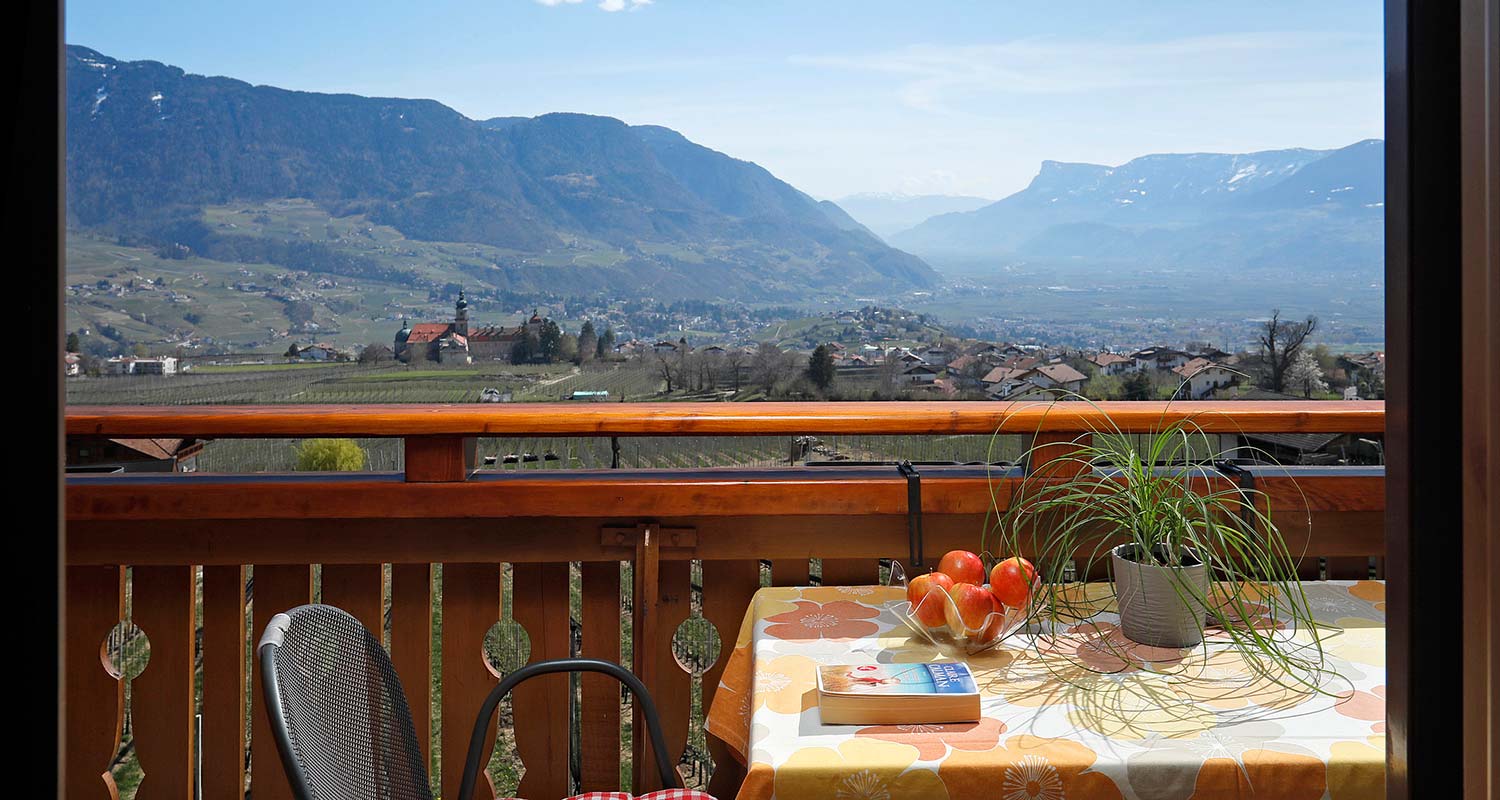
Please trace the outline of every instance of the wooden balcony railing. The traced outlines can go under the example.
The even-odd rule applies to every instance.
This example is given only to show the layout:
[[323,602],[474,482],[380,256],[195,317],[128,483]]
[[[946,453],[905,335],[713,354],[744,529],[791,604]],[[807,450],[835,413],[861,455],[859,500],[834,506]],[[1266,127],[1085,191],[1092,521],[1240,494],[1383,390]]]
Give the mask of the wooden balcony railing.
[[[130,620],[150,639],[150,661],[131,686],[132,734],[144,779],[138,797],[191,797],[201,754],[202,797],[240,800],[248,787],[246,752],[255,757],[255,800],[288,796],[246,654],[270,615],[313,598],[315,573],[322,600],[348,609],[387,640],[416,716],[420,741],[433,742],[432,689],[441,688],[438,780],[444,797],[454,797],[473,713],[498,677],[483,657],[484,638],[498,620],[515,620],[528,634],[531,660],[571,655],[579,625],[581,654],[617,661],[629,646],[631,666],[654,692],[675,760],[685,749],[693,720],[693,682],[701,680],[701,708],[708,707],[751,594],[761,586],[763,561],[776,585],[806,584],[815,558],[825,584],[873,584],[879,558],[905,558],[908,550],[907,481],[891,467],[820,467],[546,471],[474,470],[468,438],[492,436],[659,436],[845,434],[1020,434],[1062,447],[1110,419],[1123,432],[1147,432],[1186,416],[1211,433],[1383,433],[1382,402],[1052,404],[1011,410],[994,403],[891,403],[69,408],[65,431],[78,437],[397,437],[405,439],[405,473],[69,475],[66,492],[67,796],[108,798],[114,791],[105,776],[121,740],[125,685],[101,664],[102,642],[126,616],[125,574],[131,568]],[[618,786],[622,756],[619,692],[605,680],[584,677],[575,700],[564,676],[523,685],[513,700],[514,747],[525,771],[517,794],[538,799]],[[1321,556],[1329,573],[1362,576],[1383,552],[1384,470],[1333,467],[1253,474],[1291,548],[1315,571]],[[924,552],[932,558],[953,547],[975,549],[996,481],[1001,506],[1015,477],[997,469],[954,466],[922,469]],[[697,679],[674,658],[672,638],[686,619],[699,614],[727,646]],[[713,794],[732,797],[742,776],[730,755],[710,740]],[[582,585],[576,612],[568,587],[574,562]],[[620,562],[629,562],[632,584],[622,594]],[[576,748],[569,725],[574,702],[580,720]],[[635,789],[650,788],[651,775],[634,772]],[[246,576],[252,569],[254,604],[247,611]],[[513,589],[502,592],[502,565],[509,565]],[[195,753],[197,714],[202,716],[202,754]],[[622,643],[621,618],[629,615],[632,636]],[[636,736],[634,763],[649,756]],[[252,722],[246,738],[247,678]]]

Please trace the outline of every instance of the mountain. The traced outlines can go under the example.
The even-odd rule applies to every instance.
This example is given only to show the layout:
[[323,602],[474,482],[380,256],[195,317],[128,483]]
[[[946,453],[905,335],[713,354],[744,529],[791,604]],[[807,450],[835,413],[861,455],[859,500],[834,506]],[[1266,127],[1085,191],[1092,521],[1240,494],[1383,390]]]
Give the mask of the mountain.
[[891,238],[892,244],[934,261],[1012,258],[1130,263],[1148,266],[1219,268],[1263,268],[1378,269],[1383,262],[1383,141],[1367,140],[1333,151],[1293,149],[1240,154],[1150,154],[1116,167],[1046,161],[1026,189],[977,210],[938,216]]
[[[808,290],[835,292],[930,286],[937,276],[922,260],[892,247],[758,166],[705,148],[664,127],[629,126],[617,119],[576,114],[472,120],[435,101],[308,93],[196,75],[153,61],[120,62],[85,47],[66,48],[68,224],[167,245],[180,244],[211,258],[276,261],[286,242],[249,242],[247,235],[211,229],[203,220],[205,208],[297,197],[339,216],[358,215],[414,240],[488,245],[516,253],[518,261],[568,247],[593,255],[571,259],[565,283],[616,292],[650,291],[658,296],[754,299],[803,297]],[[553,289],[561,270],[493,270],[500,289]]]
[[877,234],[886,238],[917,225],[930,218],[941,214],[970,211],[988,205],[991,201],[981,197],[941,195],[911,195],[895,193],[861,193],[837,199],[835,203],[852,217]]

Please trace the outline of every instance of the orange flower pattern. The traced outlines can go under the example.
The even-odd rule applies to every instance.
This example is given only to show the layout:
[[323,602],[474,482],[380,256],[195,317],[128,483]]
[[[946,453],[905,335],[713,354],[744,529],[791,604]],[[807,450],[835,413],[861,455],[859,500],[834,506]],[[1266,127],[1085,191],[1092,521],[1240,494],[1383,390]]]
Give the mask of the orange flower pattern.
[[765,636],[786,640],[852,639],[876,633],[880,628],[869,620],[880,615],[879,609],[847,600],[837,600],[832,602],[822,603],[807,601],[794,602],[795,609],[768,618],[769,625],[764,630]]
[[[1118,626],[1109,585],[1071,585],[1053,594],[1072,603],[1061,624],[1018,633],[993,650],[966,657],[982,693],[982,717],[977,723],[916,725],[824,726],[818,716],[814,678],[817,664],[923,662],[946,656],[907,630],[890,608],[905,598],[900,587],[779,587],[758,593],[727,662],[708,715],[708,732],[724,741],[748,769],[740,797],[752,800],[815,798],[995,798],[999,800],[1066,800],[1073,797],[1172,800],[1219,797],[1378,798],[1384,769],[1384,583],[1365,581],[1307,583],[1304,587],[1321,630],[1328,666],[1342,681],[1326,694],[1290,690],[1226,647],[1211,626],[1199,648],[1155,648],[1129,641]],[[1233,621],[1281,636],[1304,636],[1273,615],[1276,597],[1251,583],[1235,588],[1246,618]]]

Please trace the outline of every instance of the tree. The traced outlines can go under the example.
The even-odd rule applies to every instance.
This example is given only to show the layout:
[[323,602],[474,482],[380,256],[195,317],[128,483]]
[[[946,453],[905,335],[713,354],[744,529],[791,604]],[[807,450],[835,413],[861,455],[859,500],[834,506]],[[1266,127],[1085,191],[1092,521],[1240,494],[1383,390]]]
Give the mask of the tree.
[[607,327],[603,335],[598,338],[598,343],[596,347],[596,356],[602,359],[608,357],[613,350],[616,341],[616,337],[611,327]]
[[535,355],[539,350],[539,344],[538,337],[528,332],[515,342],[511,350],[511,363],[518,365],[530,363]]
[[71,353],[76,353],[80,352],[80,342],[78,334],[75,331],[68,334],[65,347],[66,352]]
[[577,338],[577,360],[579,364],[597,358],[598,336],[591,321],[586,320],[583,324]]
[[560,361],[565,361],[575,363],[581,363],[579,358],[581,350],[580,344],[578,338],[571,334],[564,333],[561,338],[558,346],[557,357]]
[[761,343],[754,354],[751,365],[752,380],[768,394],[772,391],[775,386],[791,374],[792,367],[786,353],[774,343],[767,341]]
[[674,388],[674,377],[678,376],[678,362],[675,350],[670,352],[653,352],[653,356],[656,361],[658,371],[665,383],[665,391],[670,394]]
[[298,358],[300,351],[295,342],[292,342],[287,350],[284,354],[284,357],[289,358]]
[[389,349],[385,345],[378,343],[371,343],[362,348],[358,356],[358,362],[361,364],[377,364],[383,362],[389,357],[390,353]]
[[1084,385],[1082,391],[1083,395],[1092,400],[1111,400],[1118,399],[1123,396],[1125,389],[1124,382],[1117,376],[1109,375],[1097,369]]
[[1288,388],[1301,391],[1304,397],[1310,398],[1316,393],[1320,394],[1328,392],[1328,386],[1321,368],[1315,355],[1309,350],[1303,349],[1298,351],[1293,362],[1287,369],[1284,377]]
[[1148,400],[1153,398],[1153,390],[1151,378],[1145,371],[1136,371],[1124,380],[1122,390],[1122,400]]
[[820,390],[826,390],[833,382],[835,375],[835,368],[833,356],[826,344],[820,344],[814,350],[809,360],[806,372],[808,379]]
[[555,362],[559,357],[562,335],[561,330],[555,322],[549,319],[544,321],[537,338],[538,342],[537,354],[541,356],[542,360],[549,363]]
[[1284,391],[1287,372],[1308,338],[1316,330],[1317,318],[1310,315],[1302,322],[1285,321],[1280,319],[1280,309],[1275,309],[1272,316],[1264,325],[1259,337],[1262,357],[1269,371],[1267,388],[1276,392]]
[[309,439],[302,442],[296,450],[297,471],[357,471],[363,469],[366,463],[366,453],[353,439]]
[[724,357],[724,364],[729,373],[734,393],[741,390],[742,369],[748,358],[747,353],[741,347],[734,347],[727,351]]

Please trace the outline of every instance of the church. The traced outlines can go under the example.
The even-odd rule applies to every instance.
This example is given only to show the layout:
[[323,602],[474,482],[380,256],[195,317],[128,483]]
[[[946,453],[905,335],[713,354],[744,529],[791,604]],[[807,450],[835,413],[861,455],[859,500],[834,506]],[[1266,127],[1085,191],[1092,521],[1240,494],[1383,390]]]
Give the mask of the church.
[[393,350],[397,358],[410,362],[424,359],[446,363],[472,363],[475,359],[509,361],[515,344],[528,336],[539,336],[545,321],[534,312],[525,324],[510,328],[499,326],[482,326],[470,330],[468,306],[464,293],[461,289],[455,305],[454,321],[450,323],[420,323],[412,326],[409,321],[403,321],[403,326],[394,337]]

